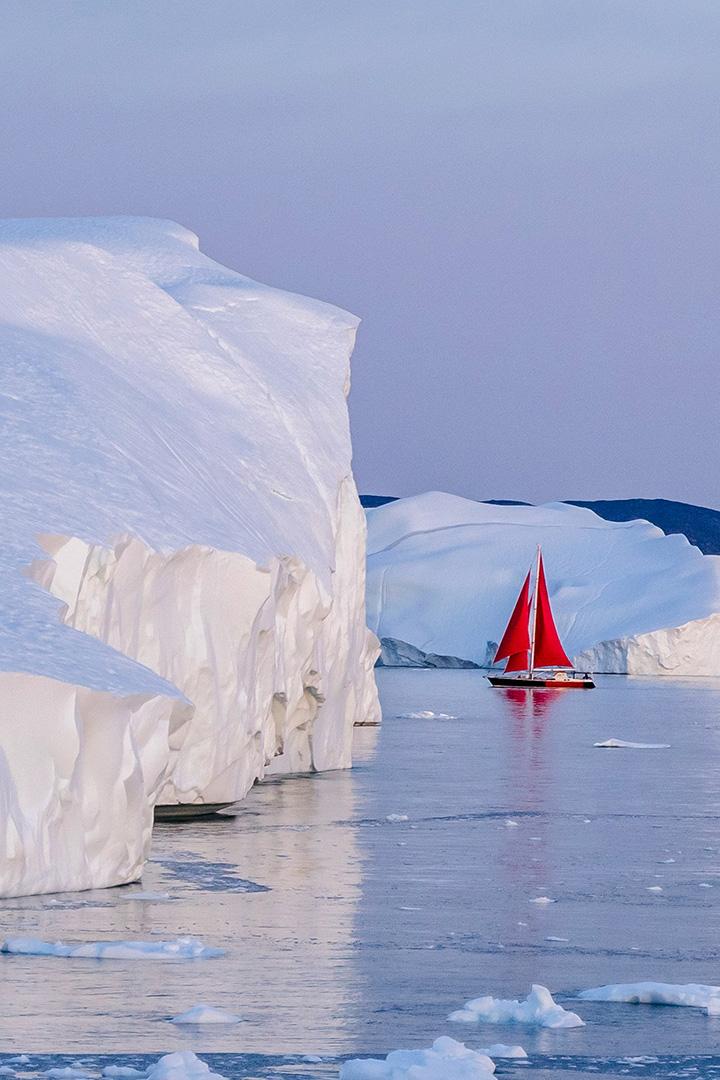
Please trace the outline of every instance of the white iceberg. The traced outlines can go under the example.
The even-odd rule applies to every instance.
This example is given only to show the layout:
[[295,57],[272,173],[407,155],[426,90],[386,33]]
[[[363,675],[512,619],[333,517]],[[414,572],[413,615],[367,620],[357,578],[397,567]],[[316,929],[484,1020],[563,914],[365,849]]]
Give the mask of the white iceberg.
[[181,937],[171,941],[112,941],[88,942],[72,945],[61,942],[49,942],[34,938],[8,937],[0,947],[0,952],[9,954],[99,959],[152,960],[201,959],[224,955],[224,950],[204,945],[200,940],[189,937]]
[[471,1050],[462,1043],[446,1036],[436,1039],[431,1048],[420,1050],[396,1050],[387,1055],[386,1059],[355,1059],[345,1062],[340,1069],[340,1080],[491,1080],[495,1070],[493,1061],[484,1053]]
[[369,624],[379,637],[404,642],[427,653],[447,655],[485,665],[490,663],[538,543],[542,544],[554,613],[563,642],[581,670],[657,675],[720,675],[720,556],[705,556],[681,535],[666,536],[660,529],[644,521],[610,522],[585,508],[556,503],[540,506],[503,506],[480,503],[443,493],[431,492],[368,509],[368,559],[367,596]]
[[171,1022],[178,1025],[209,1024],[234,1024],[239,1023],[241,1018],[235,1014],[217,1007],[198,1004],[181,1014],[172,1018]]
[[455,1022],[470,1023],[480,1022],[498,1024],[515,1023],[532,1025],[548,1028],[573,1028],[584,1026],[584,1021],[576,1014],[566,1010],[555,1002],[549,990],[541,985],[533,984],[531,992],[524,1001],[501,999],[485,996],[467,1001],[463,1008],[450,1014],[448,1019]]
[[647,1004],[690,1007],[702,1009],[709,1015],[714,1016],[720,1015],[720,986],[697,984],[675,984],[647,981],[628,984],[611,984],[582,991],[578,996],[582,1000],[602,1002],[619,1002],[635,1004]]
[[237,801],[262,775],[349,766],[353,724],[379,718],[372,668],[378,648],[364,620],[364,519],[352,476],[346,396],[357,319],[333,307],[260,285],[204,257],[193,234],[172,222],[121,218],[0,222],[0,517],[3,522],[0,568],[3,614],[0,624],[0,803],[0,896],[124,883],[138,879],[147,854],[154,803]]

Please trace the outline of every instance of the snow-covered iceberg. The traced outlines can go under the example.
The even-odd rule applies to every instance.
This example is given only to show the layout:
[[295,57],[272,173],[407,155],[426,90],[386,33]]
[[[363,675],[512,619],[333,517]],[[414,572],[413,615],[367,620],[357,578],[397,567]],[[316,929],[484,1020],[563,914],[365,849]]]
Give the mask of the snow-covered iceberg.
[[258,284],[204,257],[193,234],[172,222],[117,218],[0,222],[0,517],[3,527],[0,549],[0,803],[9,825],[0,838],[0,895],[121,883],[137,878],[148,849],[154,802],[228,802],[241,798],[262,774],[348,766],[353,724],[379,718],[372,668],[378,651],[364,618],[365,526],[352,475],[346,399],[356,318],[335,308]]
[[705,556],[680,535],[667,536],[658,528],[644,521],[608,522],[587,509],[560,503],[538,506],[485,504],[435,491],[368,509],[368,565],[367,598],[369,623],[380,639],[394,639],[394,652],[403,652],[400,642],[426,653],[456,657],[483,665],[490,663],[538,543],[542,545],[556,620],[563,641],[580,668],[603,672],[691,676],[720,675],[720,556]]
[[582,991],[578,996],[583,1000],[599,1002],[619,1002],[635,1004],[645,1004],[692,1007],[702,1009],[710,1016],[720,1016],[720,986],[700,984],[673,984],[648,981],[630,984],[611,984]]

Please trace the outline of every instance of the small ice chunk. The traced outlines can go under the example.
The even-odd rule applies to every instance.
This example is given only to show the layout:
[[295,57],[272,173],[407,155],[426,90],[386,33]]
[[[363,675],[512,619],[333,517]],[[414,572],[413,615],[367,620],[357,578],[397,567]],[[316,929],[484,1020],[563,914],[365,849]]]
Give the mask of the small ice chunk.
[[699,884],[698,882],[698,887],[707,888],[711,888],[712,886],[710,883],[706,882],[700,882]]
[[559,942],[564,943],[569,941],[569,939],[565,937],[553,936],[547,936],[544,940],[551,942]]
[[106,1066],[103,1070],[103,1076],[116,1080],[136,1080],[134,1078],[145,1077],[146,1073],[131,1066],[112,1066]]
[[70,1066],[64,1067],[54,1067],[43,1071],[42,1075],[48,1077],[48,1080],[87,1080],[89,1074],[88,1069]]
[[147,1080],[226,1080],[221,1075],[212,1072],[207,1064],[190,1051],[182,1051],[165,1055],[149,1068],[146,1074]]
[[663,887],[658,885],[653,885],[655,886],[651,886],[647,887],[647,891],[658,893],[663,891]]
[[528,1055],[524,1049],[518,1045],[511,1045],[498,1043],[488,1047],[477,1050],[479,1053],[484,1054],[491,1058],[505,1058],[526,1059]]
[[408,815],[404,814],[396,813],[392,813],[386,816],[386,821],[393,823],[404,822],[409,820]]
[[482,1052],[473,1051],[450,1037],[446,1036],[436,1039],[431,1048],[420,1050],[396,1050],[387,1055],[386,1059],[355,1059],[345,1062],[340,1069],[339,1080],[492,1080],[495,1067],[491,1059]]
[[531,899],[530,902],[532,903],[541,905],[545,905],[558,902],[554,899],[546,896],[542,896]]
[[29,1064],[30,1060],[29,1056],[25,1054],[22,1054],[15,1056],[8,1059],[10,1064]]
[[172,1018],[171,1022],[175,1024],[232,1024],[239,1023],[241,1018],[235,1014],[217,1007],[199,1004],[194,1006],[184,1013]]
[[671,748],[669,744],[658,744],[630,742],[612,738],[601,742],[597,742],[592,745],[597,748],[619,748],[642,749],[652,749]]
[[68,957],[73,958],[163,960],[204,958],[219,956],[224,954],[224,950],[205,946],[200,940],[190,937],[180,937],[171,941],[146,942],[142,941],[112,941],[90,942],[74,945],[66,944],[60,941],[54,943],[32,938],[12,937],[6,939],[0,947],[0,952],[27,955]]
[[15,1070],[12,1066],[8,1065],[2,1065],[0,1068],[0,1075],[4,1075],[7,1076],[11,1075],[15,1076]]
[[515,820],[511,819],[507,819],[505,822],[505,826],[509,828],[514,828],[519,827],[519,823]]
[[580,992],[579,998],[590,1001],[616,1002],[684,1006],[704,1009],[708,1015],[720,1015],[720,986],[700,984],[672,984],[647,981],[628,984],[610,984]]
[[533,984],[531,992],[524,1001],[497,999],[487,995],[466,1002],[463,1009],[450,1013],[448,1020],[469,1023],[481,1022],[492,1023],[517,1023],[530,1024],[550,1028],[571,1028],[584,1026],[584,1021],[576,1014],[566,1010],[555,1002],[549,990],[541,985]]
[[451,720],[457,719],[457,717],[451,714],[445,713],[436,713],[430,710],[423,710],[425,711],[403,713],[397,715],[397,718],[402,719],[428,719]]

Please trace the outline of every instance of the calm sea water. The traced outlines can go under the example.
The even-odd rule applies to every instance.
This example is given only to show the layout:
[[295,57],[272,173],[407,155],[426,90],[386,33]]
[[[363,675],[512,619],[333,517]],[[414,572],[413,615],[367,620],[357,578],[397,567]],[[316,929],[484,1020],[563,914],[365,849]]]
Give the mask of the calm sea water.
[[[0,956],[0,1052],[34,1054],[26,1073],[79,1059],[91,1064],[148,1060],[174,1049],[194,1049],[228,1077],[329,1076],[344,1055],[382,1054],[401,1046],[425,1046],[444,1033],[478,1047],[497,1041],[521,1043],[531,1056],[529,1063],[499,1062],[499,1074],[539,1077],[583,1074],[720,1077],[720,1020],[689,1009],[574,1002],[580,988],[625,981],[720,982],[720,682],[605,678],[594,692],[491,690],[478,672],[379,671],[385,718],[382,728],[357,730],[356,769],[256,786],[235,818],[157,827],[152,860],[141,886],[82,894],[0,901],[0,936],[23,934],[51,940],[162,939],[191,934],[228,951],[221,959],[162,963]],[[474,995],[524,997],[537,981],[586,1019],[587,1027],[569,1031],[449,1024],[446,1015]],[[178,1027],[167,1021],[198,1002],[228,1008],[244,1018],[237,1026]],[[597,750],[592,743],[610,738],[671,745],[667,750]],[[132,900],[139,890],[170,893],[168,901]],[[424,711],[449,714],[451,719],[409,717]],[[322,1055],[323,1063],[302,1062],[301,1055]],[[542,895],[556,903],[533,904]]]

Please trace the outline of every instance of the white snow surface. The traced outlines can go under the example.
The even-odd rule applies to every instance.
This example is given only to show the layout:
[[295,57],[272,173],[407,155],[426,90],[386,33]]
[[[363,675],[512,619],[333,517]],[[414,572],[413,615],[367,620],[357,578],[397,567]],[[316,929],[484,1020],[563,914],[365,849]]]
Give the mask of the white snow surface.
[[367,604],[369,624],[379,637],[404,641],[426,652],[449,655],[483,664],[490,663],[538,544],[542,545],[553,609],[563,642],[581,670],[656,675],[720,675],[720,556],[705,556],[681,535],[665,536],[660,529],[645,521],[609,522],[588,509],[557,503],[540,506],[501,506],[480,503],[441,492],[430,492],[367,510],[368,532]]
[[420,1050],[398,1050],[390,1052],[385,1059],[355,1059],[345,1062],[340,1069],[340,1080],[490,1080],[495,1070],[494,1063],[485,1053],[469,1049],[462,1043],[446,1036],[436,1039],[431,1048]]
[[137,218],[0,221],[0,517],[4,527],[0,553],[0,813],[9,824],[0,837],[0,896],[126,883],[138,878],[147,854],[154,802],[229,802],[241,798],[262,774],[349,766],[353,723],[380,718],[372,668],[377,649],[364,618],[364,519],[353,482],[346,399],[356,318],[336,308],[258,284],[204,257],[193,233],[171,222]]
[[98,959],[153,960],[203,959],[224,955],[224,950],[204,945],[202,941],[189,937],[181,937],[171,941],[110,941],[88,942],[72,945],[60,941],[50,942],[32,938],[8,937],[0,947],[0,952],[9,954]]
[[172,1023],[180,1025],[189,1024],[237,1024],[241,1018],[235,1014],[223,1009],[212,1006],[198,1004],[181,1014],[172,1018]]
[[498,1024],[515,1023],[532,1025],[548,1028],[572,1028],[584,1026],[584,1021],[576,1014],[566,1010],[555,1002],[549,990],[542,985],[534,984],[529,995],[524,1001],[501,999],[485,996],[467,1001],[463,1008],[450,1014],[448,1019],[455,1022],[472,1023],[481,1022]]
[[697,984],[671,984],[648,981],[631,984],[611,984],[579,992],[578,998],[589,1001],[618,1002],[692,1007],[702,1009],[710,1016],[720,1015],[720,986]]

